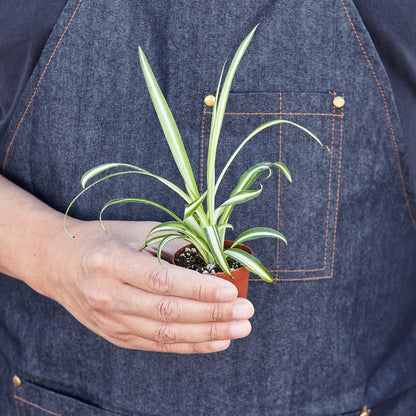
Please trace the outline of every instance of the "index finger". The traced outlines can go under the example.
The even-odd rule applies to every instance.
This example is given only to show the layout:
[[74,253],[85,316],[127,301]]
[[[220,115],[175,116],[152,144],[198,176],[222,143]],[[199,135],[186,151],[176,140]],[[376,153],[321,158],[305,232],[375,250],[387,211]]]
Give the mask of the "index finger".
[[207,274],[203,274],[162,261],[163,266],[161,266],[156,258],[146,254],[134,252],[134,256],[129,259],[128,264],[124,261],[124,266],[120,276],[126,283],[143,290],[153,293],[174,296],[208,302],[230,302],[236,300],[238,292],[236,287],[231,283],[219,277]]

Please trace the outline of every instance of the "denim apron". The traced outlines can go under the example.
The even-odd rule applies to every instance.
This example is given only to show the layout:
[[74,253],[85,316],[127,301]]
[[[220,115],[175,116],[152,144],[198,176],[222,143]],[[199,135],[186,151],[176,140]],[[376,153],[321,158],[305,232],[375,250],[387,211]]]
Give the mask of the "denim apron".
[[[119,349],[82,326],[59,304],[38,294],[23,283],[4,275],[0,279],[0,415],[36,416],[125,415],[305,415],[309,416],[358,415],[366,404],[374,416],[416,414],[416,203],[409,184],[407,155],[389,80],[352,0],[271,0],[228,2],[198,2],[69,0],[53,31],[0,144],[0,158],[5,176],[61,212],[80,189],[78,178],[96,164],[115,161],[135,164],[182,184],[151,103],[139,65],[137,45],[143,48],[174,114],[200,186],[204,187],[211,109],[204,104],[206,94],[214,93],[223,62],[231,57],[246,34],[257,24],[261,23],[237,71],[232,88],[218,151],[218,166],[222,166],[245,136],[261,123],[280,117],[302,124],[320,137],[332,150],[330,156],[294,126],[275,126],[256,137],[232,164],[217,201],[222,201],[245,169],[261,161],[284,161],[294,177],[291,185],[277,174],[265,182],[262,196],[236,208],[231,220],[237,233],[257,225],[277,228],[288,237],[288,246],[267,239],[252,241],[252,249],[274,275],[274,285],[251,278],[248,295],[256,308],[251,336],[233,342],[227,351],[205,355],[177,355]],[[96,219],[103,203],[112,198],[133,196],[152,199],[180,214],[183,206],[178,198],[150,178],[124,176],[96,188],[79,200],[70,215],[83,219]],[[127,204],[108,211],[106,218],[133,220],[168,220],[164,214],[150,207]],[[14,387],[14,373],[21,379]]]

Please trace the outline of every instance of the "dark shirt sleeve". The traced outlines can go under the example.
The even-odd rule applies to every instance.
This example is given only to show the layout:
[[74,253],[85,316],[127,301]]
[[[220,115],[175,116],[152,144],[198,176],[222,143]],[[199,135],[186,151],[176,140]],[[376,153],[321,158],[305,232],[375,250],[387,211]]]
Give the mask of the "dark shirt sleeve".
[[0,138],[2,137],[11,117],[17,102],[38,60],[46,42],[67,0],[1,0],[0,5]]
[[391,82],[396,102],[403,127],[404,135],[404,140],[407,144],[411,178],[414,192],[416,193],[416,4],[415,0],[353,0],[369,32],[382,60]]
[[[409,154],[411,177],[413,181],[413,189],[416,189],[416,23],[416,9],[415,0],[353,0],[376,46],[390,79],[404,130],[404,139],[407,143]],[[44,46],[67,0],[27,0],[23,1],[3,0],[0,4],[0,139],[9,122],[17,101],[38,60]]]

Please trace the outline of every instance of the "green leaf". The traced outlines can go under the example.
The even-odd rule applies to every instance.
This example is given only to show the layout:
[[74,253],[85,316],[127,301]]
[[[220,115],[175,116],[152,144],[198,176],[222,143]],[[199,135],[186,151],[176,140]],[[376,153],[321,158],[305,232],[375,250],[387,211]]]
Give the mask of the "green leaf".
[[[262,173],[268,171],[269,173],[266,179],[270,178],[273,172],[272,168],[275,167],[282,171],[291,182],[290,172],[284,164],[280,162],[270,163],[272,162],[261,162],[251,167],[244,172],[239,181],[237,185],[233,190],[230,195],[230,199],[239,194],[247,190]],[[221,214],[223,216],[219,222],[221,224],[227,222],[234,208],[232,204],[224,208],[220,213],[219,208],[217,208],[216,213],[216,218],[217,220]]]
[[[173,183],[157,175],[151,173],[145,170],[132,165],[121,164],[117,163],[110,164],[100,165],[92,169],[82,176],[84,177],[90,172],[89,176],[83,181],[84,187],[88,181],[88,180],[102,172],[107,169],[118,166],[128,166],[133,168],[136,170],[118,172],[111,174],[97,180],[85,188],[70,202],[64,215],[64,230],[70,237],[75,238],[69,231],[66,225],[66,221],[71,208],[78,198],[91,188],[101,182],[108,179],[118,176],[128,174],[142,174],[146,176],[150,176],[158,180],[163,183],[182,197],[187,203],[191,202],[189,196]],[[101,167],[107,166],[106,168],[100,169],[95,169]]]
[[273,172],[272,168],[275,167],[282,171],[283,173],[290,182],[292,182],[292,178],[288,169],[282,162],[261,162],[252,166],[248,169],[242,174],[238,183],[229,196],[233,196],[241,191],[249,189],[254,182],[263,172],[268,171],[269,173],[265,179],[270,178]]
[[169,235],[163,238],[163,239],[160,243],[157,250],[157,257],[160,264],[162,267],[162,261],[161,257],[164,246],[172,240],[182,238],[182,236],[178,235]]
[[163,233],[167,235],[173,234],[175,235],[179,234],[186,240],[191,242],[197,249],[203,257],[205,261],[209,262],[212,257],[210,253],[210,249],[206,241],[205,241],[197,234],[184,223],[183,222],[179,223],[174,221],[169,221],[157,225],[151,229],[147,235],[146,240],[150,240],[150,238],[154,233],[159,232]]
[[199,193],[189,160],[177,126],[164,96],[158,84],[144,53],[139,46],[139,53],[141,66],[148,89],[155,109],[160,123],[164,132],[166,139],[177,166],[184,180],[186,189],[191,196],[195,199],[199,197]]
[[208,218],[212,221],[214,216],[215,204],[215,164],[217,148],[223,120],[230,90],[233,79],[238,66],[257,28],[257,25],[246,37],[240,45],[234,56],[229,68],[219,97],[217,93],[216,103],[218,99],[218,103],[215,107],[215,113],[212,117],[207,161],[207,188],[209,191],[207,199],[207,206]]
[[263,130],[278,124],[287,124],[292,125],[300,129],[306,133],[310,136],[329,152],[330,152],[329,148],[321,142],[319,138],[314,134],[304,127],[300,125],[293,122],[287,120],[277,119],[278,120],[273,120],[265,123],[256,128],[256,129],[247,136],[234,152],[224,167],[216,183],[215,188],[217,190],[221,181],[225,174],[228,168],[237,155],[246,144],[252,138]]
[[233,231],[234,229],[233,225],[228,223],[225,223],[218,226],[218,231],[220,232],[228,228],[232,229]]
[[168,209],[161,205],[156,203],[149,200],[138,198],[118,198],[107,202],[103,207],[101,210],[99,217],[100,224],[105,232],[105,228],[102,219],[103,212],[110,206],[121,203],[127,203],[131,202],[138,203],[143,203],[160,209],[164,211],[177,220],[175,221],[181,222],[181,219],[175,214]]
[[234,241],[233,245],[230,247],[232,248],[246,241],[254,240],[255,239],[267,237],[276,238],[283,240],[287,245],[287,241],[283,234],[273,229],[265,227],[257,227],[247,230],[239,235]]
[[[218,117],[216,116],[218,100],[220,88],[223,75],[226,63],[226,60],[223,65],[218,83],[216,91],[214,105],[212,113],[212,120],[214,120]],[[212,126],[213,126],[212,122],[211,125]]]
[[142,246],[139,249],[139,251],[142,251],[145,247],[153,245],[158,243],[166,237],[174,234],[164,234],[148,239],[146,239]]
[[184,219],[186,219],[192,215],[201,205],[206,196],[208,191],[205,191],[200,197],[191,203],[185,206]]
[[84,189],[88,181],[99,174],[107,170],[111,169],[115,167],[126,167],[134,170],[123,171],[108,175],[88,186],[90,187],[97,183],[110,178],[124,174],[141,174],[152,177],[156,179],[164,184],[170,188],[178,194],[185,200],[189,203],[191,202],[190,197],[180,188],[176,185],[170,181],[164,178],[159,176],[139,167],[133,165],[121,163],[109,163],[105,164],[99,165],[91,169],[84,174],[81,179],[81,184]]
[[84,190],[88,181],[102,172],[111,169],[115,167],[120,167],[120,166],[132,168],[133,166],[117,163],[109,163],[105,164],[102,164],[95,167],[89,170],[82,176],[81,181],[81,185]]
[[149,237],[153,234],[157,232],[176,233],[184,233],[187,229],[185,225],[183,223],[175,221],[168,221],[157,225],[151,229],[147,235],[147,237]]
[[230,248],[226,250],[225,249],[224,254],[237,261],[243,266],[251,272],[258,276],[265,281],[271,283],[273,282],[273,279],[268,271],[258,259],[246,252],[240,249],[234,248]]
[[218,229],[216,225],[211,225],[203,229],[204,230],[209,248],[217,264],[225,273],[231,277],[231,272],[224,253],[223,243],[220,239]]
[[247,190],[239,192],[235,194],[223,203],[219,208],[225,207],[228,206],[232,206],[243,203],[255,198],[262,193],[263,186],[261,185],[260,189],[256,190]]
[[289,170],[286,166],[286,165],[281,162],[275,162],[273,165],[279,169],[284,175],[288,180],[288,181],[292,183],[292,178]]

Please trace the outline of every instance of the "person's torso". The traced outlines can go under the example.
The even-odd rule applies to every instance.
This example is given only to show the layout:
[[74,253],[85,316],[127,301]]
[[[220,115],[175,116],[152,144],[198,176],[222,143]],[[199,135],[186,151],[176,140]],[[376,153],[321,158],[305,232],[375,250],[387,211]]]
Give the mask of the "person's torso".
[[[254,225],[277,228],[288,237],[288,246],[265,240],[253,241],[252,250],[269,268],[275,279],[274,285],[252,278],[248,294],[256,309],[251,336],[234,342],[227,351],[211,355],[187,356],[123,350],[108,343],[81,326],[59,305],[37,294],[23,284],[5,276],[0,281],[1,357],[10,375],[10,383],[1,388],[10,396],[7,411],[37,415],[41,408],[59,415],[212,415],[356,415],[365,404],[373,408],[374,416],[412,410],[416,400],[415,320],[416,265],[415,200],[408,187],[408,159],[401,135],[401,128],[388,78],[374,47],[351,0],[294,0],[229,3],[172,1],[166,9],[166,2],[111,2],[70,0],[56,25],[0,145],[0,159],[6,176],[62,212],[79,190],[78,179],[87,169],[104,162],[131,162],[183,186],[155,114],[139,66],[137,46],[142,46],[173,112],[200,185],[204,187],[211,109],[204,104],[205,94],[214,93],[223,61],[231,58],[243,37],[259,22],[260,26],[234,78],[218,152],[218,162],[221,167],[245,136],[262,123],[278,117],[294,121],[313,131],[331,150],[330,156],[306,135],[290,126],[275,127],[254,138],[232,165],[217,199],[223,201],[244,170],[257,162],[282,160],[294,176],[292,185],[278,174],[266,181],[261,197],[236,208],[231,218],[236,234]],[[109,199],[132,196],[153,199],[180,215],[183,203],[159,184],[138,175],[132,178],[122,177],[83,196],[71,214],[82,219],[96,219],[103,204]],[[165,215],[149,207],[126,205],[108,212],[108,218],[135,220],[166,220]],[[11,375],[16,371],[23,380],[12,403]],[[343,96],[346,104],[338,109],[333,102],[335,96]]]

